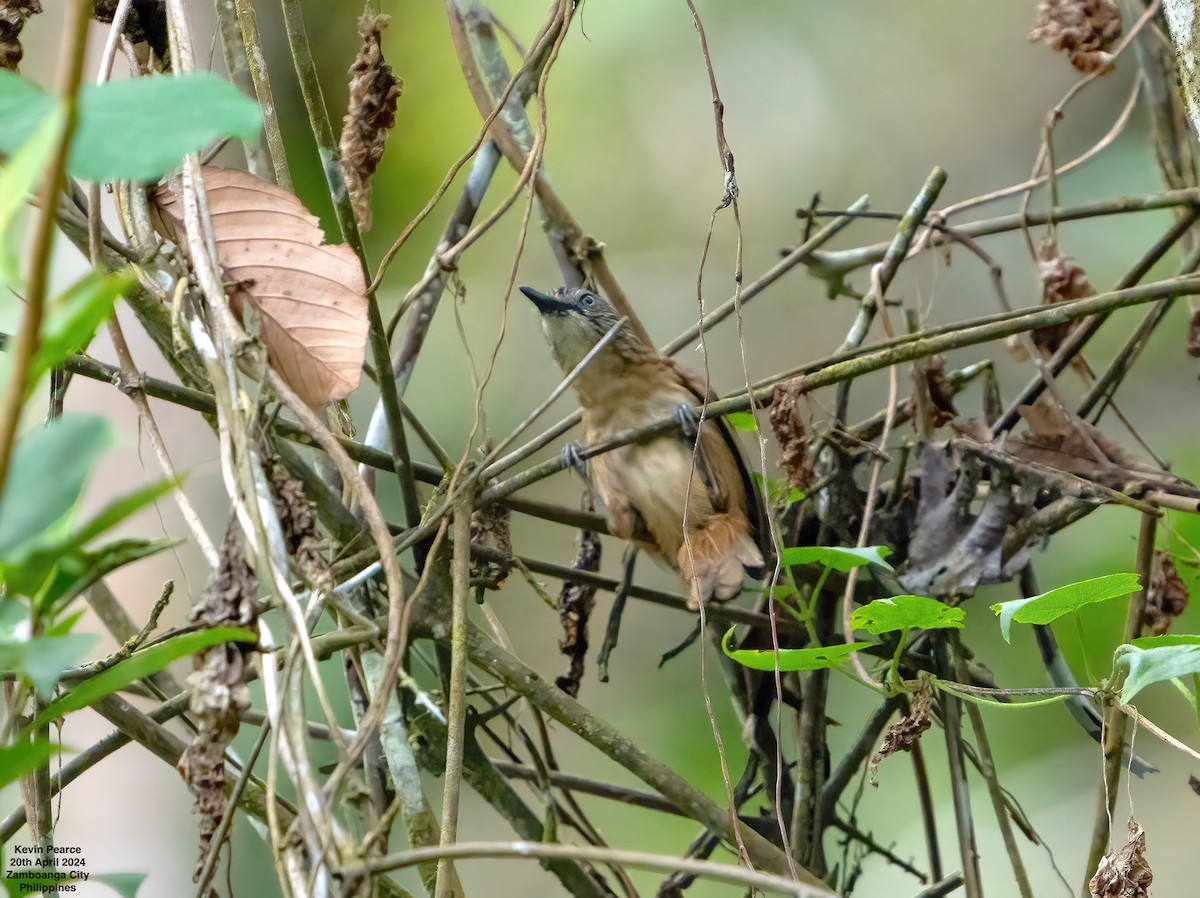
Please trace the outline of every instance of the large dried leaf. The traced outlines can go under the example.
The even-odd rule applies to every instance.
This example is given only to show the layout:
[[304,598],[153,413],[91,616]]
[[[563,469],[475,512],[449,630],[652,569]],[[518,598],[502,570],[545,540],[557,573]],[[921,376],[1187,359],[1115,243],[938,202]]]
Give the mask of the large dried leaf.
[[1064,471],[1122,492],[1138,493],[1149,487],[1189,495],[1195,491],[1191,484],[1152,462],[1142,459],[1087,422],[1069,416],[1054,402],[1044,397],[1032,405],[1021,406],[1018,411],[1028,427],[1027,434],[1009,435],[1004,448],[1015,458]]
[[[361,266],[353,250],[345,244],[326,245],[318,222],[293,195],[246,172],[206,167],[203,172],[219,260],[224,272],[227,292],[235,313],[241,315],[246,301],[258,315],[261,339],[267,349],[271,365],[308,404],[314,407],[346,397],[358,384],[364,357],[368,326],[366,286]],[[183,232],[182,205],[176,188],[162,184],[153,195],[169,236]]]
[[1012,545],[1012,533],[1020,522],[1031,517],[1041,484],[1023,482],[1011,472],[992,469],[974,457],[957,452],[954,443],[924,443],[918,448],[919,498],[911,528],[912,535],[900,581],[911,592],[934,597],[969,596],[981,585],[1005,582],[1013,577],[1027,562],[1026,544]]

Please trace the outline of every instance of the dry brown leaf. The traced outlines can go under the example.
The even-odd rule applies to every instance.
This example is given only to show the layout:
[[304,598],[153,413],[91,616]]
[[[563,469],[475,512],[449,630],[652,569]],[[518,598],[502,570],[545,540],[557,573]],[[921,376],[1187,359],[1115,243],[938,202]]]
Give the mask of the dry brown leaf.
[[[246,172],[205,166],[203,175],[219,258],[232,308],[240,316],[247,301],[258,316],[261,340],[266,347],[271,364],[306,403],[315,408],[346,397],[359,383],[367,339],[368,321],[365,277],[356,254],[347,244],[326,245],[317,220],[295,196]],[[182,203],[170,185],[159,185],[153,196],[168,237],[182,231]]]
[[800,400],[803,395],[792,383],[786,382],[775,386],[769,414],[771,425],[781,448],[780,465],[785,472],[788,486],[802,491],[807,490],[813,479],[813,463],[809,449],[809,438],[800,413]]
[[1043,42],[1056,51],[1066,52],[1072,65],[1082,73],[1105,72],[1112,67],[1113,57],[1109,51],[1122,33],[1121,15],[1115,0],[1039,0],[1036,23],[1028,36],[1030,40]]
[[[1021,406],[1018,411],[1028,426],[1028,433],[1020,436],[1010,436],[1005,443],[1006,450],[1016,458],[1065,471],[1119,490],[1124,490],[1128,485],[1140,482],[1160,484],[1181,482],[1174,475],[1140,458],[1082,419],[1070,420],[1057,404],[1044,397],[1033,405]],[[1104,457],[1097,459],[1083,433],[1087,436]]]
[[315,506],[307,496],[302,483],[293,477],[282,464],[272,463],[268,471],[276,509],[288,554],[292,556],[309,584],[317,591],[330,591],[334,585],[329,561],[322,549],[322,542],[317,529],[317,515]]
[[1157,550],[1154,555],[1143,615],[1144,624],[1155,635],[1162,635],[1167,632],[1172,622],[1188,607],[1189,593],[1187,586],[1177,572],[1172,556],[1167,551]]
[[[123,31],[124,35],[134,47],[136,55],[143,64],[155,70],[170,69],[169,39],[166,6],[162,0],[133,0],[128,10]],[[119,0],[94,0],[94,15],[100,22],[111,23],[119,5]]]
[[877,772],[879,764],[887,757],[899,751],[911,751],[921,736],[931,725],[930,717],[932,690],[928,678],[922,677],[916,691],[910,697],[910,713],[891,726],[886,734],[879,750],[868,763],[869,779],[872,785],[878,787]]
[[[584,672],[586,656],[589,645],[588,624],[593,609],[596,590],[594,585],[564,580],[558,598],[559,615],[562,634],[559,640],[560,652],[567,657],[569,664],[567,671],[555,678],[556,686],[573,698],[577,698]],[[602,546],[597,534],[588,530],[580,530],[579,547],[573,570],[594,573],[599,571],[602,554]],[[595,506],[590,493],[584,493],[583,511],[593,512]]]
[[358,30],[363,43],[349,72],[351,76],[348,109],[340,139],[340,152],[345,179],[360,228],[367,231],[371,224],[370,198],[371,192],[370,180],[383,154],[387,133],[394,125],[396,108],[403,84],[384,60],[381,44],[381,35],[391,17],[366,10],[358,21]]
[[511,538],[511,526],[509,509],[495,502],[473,510],[470,525],[470,538],[473,546],[493,550],[496,554],[496,561],[477,558],[473,560],[471,571],[472,581],[492,589],[499,589],[512,571],[513,548]]
[[1192,314],[1189,324],[1187,340],[1187,351],[1190,356],[1195,357],[1200,357],[1200,309],[1195,309]]
[[39,0],[0,0],[0,68],[16,72],[23,55],[23,49],[20,42],[20,34],[26,22],[31,16],[43,12]]
[[[1039,248],[1037,260],[1037,268],[1043,289],[1043,304],[1050,305],[1090,297],[1095,292],[1083,268],[1072,258],[1063,254],[1056,240],[1052,237],[1046,237]],[[1035,346],[1044,354],[1052,356],[1075,326],[1073,322],[1037,328],[1031,334]]]
[[1153,880],[1153,873],[1145,858],[1146,842],[1144,830],[1131,818],[1129,822],[1130,837],[1125,846],[1117,853],[1104,856],[1089,884],[1090,898],[1148,898],[1150,886]]
[[943,426],[954,420],[959,415],[953,400],[953,391],[945,375],[945,361],[943,355],[929,357],[923,367],[923,386],[927,393],[930,422],[934,428]]
[[[198,881],[220,823],[227,809],[224,754],[240,727],[240,716],[251,704],[246,682],[251,668],[247,660],[254,647],[237,643],[222,643],[205,649],[193,658],[195,669],[186,681],[190,690],[189,708],[198,724],[198,732],[179,758],[177,768],[194,796],[194,807],[200,817],[199,834],[201,843],[193,880]],[[202,627],[236,626],[255,628],[259,609],[255,575],[246,560],[238,538],[238,530],[235,523],[228,528],[220,552],[220,561],[200,601],[190,614],[192,622]]]

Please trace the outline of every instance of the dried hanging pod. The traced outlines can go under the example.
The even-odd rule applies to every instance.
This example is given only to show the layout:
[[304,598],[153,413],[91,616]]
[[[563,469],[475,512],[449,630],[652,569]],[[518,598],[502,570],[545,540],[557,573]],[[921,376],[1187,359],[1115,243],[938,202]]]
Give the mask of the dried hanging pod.
[[1071,63],[1076,69],[1084,73],[1105,72],[1112,67],[1113,57],[1110,51],[1122,33],[1121,13],[1114,0],[1040,0],[1034,27],[1028,36],[1031,41],[1039,41],[1057,51],[1066,52]]
[[345,117],[340,142],[340,152],[345,179],[360,229],[367,230],[371,224],[370,196],[371,186],[370,181],[383,154],[388,131],[394,126],[397,102],[404,85],[385,61],[382,53],[381,34],[391,20],[389,16],[368,11],[359,18],[358,29],[363,42],[350,72],[351,77],[348,110]]

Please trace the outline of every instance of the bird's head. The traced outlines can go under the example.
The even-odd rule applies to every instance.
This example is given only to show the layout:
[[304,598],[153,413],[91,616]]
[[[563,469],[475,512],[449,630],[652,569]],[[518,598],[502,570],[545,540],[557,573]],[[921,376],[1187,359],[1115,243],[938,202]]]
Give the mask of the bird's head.
[[[584,288],[561,287],[549,295],[529,287],[520,287],[521,292],[538,308],[544,330],[556,360],[564,370],[569,370],[579,363],[587,354],[621,319],[621,315],[609,301],[600,295]],[[634,334],[625,323],[611,345],[617,352]]]

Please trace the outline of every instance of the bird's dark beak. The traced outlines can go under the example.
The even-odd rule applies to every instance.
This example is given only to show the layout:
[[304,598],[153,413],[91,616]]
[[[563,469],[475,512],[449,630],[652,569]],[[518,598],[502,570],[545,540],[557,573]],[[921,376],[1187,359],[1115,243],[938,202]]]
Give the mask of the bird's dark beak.
[[565,311],[569,306],[569,304],[529,287],[522,286],[518,289],[530,300],[531,300],[542,314],[548,314]]

